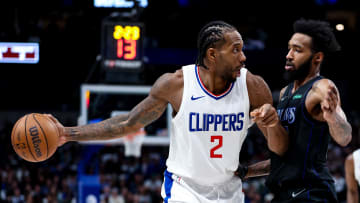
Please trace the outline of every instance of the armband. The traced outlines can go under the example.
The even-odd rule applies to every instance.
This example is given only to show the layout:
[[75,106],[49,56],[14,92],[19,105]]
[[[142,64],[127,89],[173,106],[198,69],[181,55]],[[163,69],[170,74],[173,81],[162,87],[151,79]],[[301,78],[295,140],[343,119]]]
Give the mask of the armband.
[[240,164],[236,172],[237,176],[241,178],[241,179],[245,179],[243,178],[247,175],[248,171],[248,167],[247,166],[243,166]]

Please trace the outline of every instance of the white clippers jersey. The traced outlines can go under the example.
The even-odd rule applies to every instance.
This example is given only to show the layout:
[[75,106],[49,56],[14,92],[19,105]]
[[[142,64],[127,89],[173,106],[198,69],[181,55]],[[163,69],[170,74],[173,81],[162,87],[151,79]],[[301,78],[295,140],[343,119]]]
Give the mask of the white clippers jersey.
[[201,185],[215,185],[223,183],[234,177],[234,171],[238,168],[240,151],[247,134],[247,129],[253,124],[248,115],[250,107],[246,81],[246,77],[247,69],[242,68],[240,77],[221,95],[215,95],[206,89],[201,80],[199,73],[198,67],[194,65],[189,65],[182,68],[183,72],[184,86],[181,105],[178,113],[172,120],[171,127],[169,156],[166,163],[169,171],[181,177],[190,179]]
[[354,168],[355,178],[358,183],[359,186],[360,184],[360,149],[357,149],[357,150],[353,152]]

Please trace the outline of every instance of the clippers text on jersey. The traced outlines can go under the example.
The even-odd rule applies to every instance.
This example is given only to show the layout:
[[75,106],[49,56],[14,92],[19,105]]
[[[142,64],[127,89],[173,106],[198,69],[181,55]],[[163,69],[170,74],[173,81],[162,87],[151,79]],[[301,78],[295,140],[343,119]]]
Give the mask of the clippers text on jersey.
[[240,112],[236,114],[233,113],[229,114],[212,114],[206,113],[190,112],[189,117],[189,130],[190,132],[201,131],[241,131],[243,128],[244,116],[244,112]]

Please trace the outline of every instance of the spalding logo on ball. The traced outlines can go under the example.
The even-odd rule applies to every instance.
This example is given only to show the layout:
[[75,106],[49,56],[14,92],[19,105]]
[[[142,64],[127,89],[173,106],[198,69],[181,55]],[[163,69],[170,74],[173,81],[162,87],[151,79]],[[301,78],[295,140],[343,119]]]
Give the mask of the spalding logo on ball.
[[25,160],[32,162],[40,162],[45,160],[51,157],[55,152],[58,146],[59,134],[58,130],[54,122],[50,118],[43,114],[32,113],[24,116],[17,121],[14,126],[12,131],[11,138],[12,145],[15,151],[19,156]]

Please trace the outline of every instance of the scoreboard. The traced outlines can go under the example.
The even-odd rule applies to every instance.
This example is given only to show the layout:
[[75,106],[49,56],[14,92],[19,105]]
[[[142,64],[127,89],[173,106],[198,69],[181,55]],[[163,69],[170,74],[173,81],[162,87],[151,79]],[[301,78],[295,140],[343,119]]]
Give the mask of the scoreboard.
[[131,69],[135,70],[141,68],[143,64],[143,24],[134,22],[103,22],[102,29],[102,37],[101,50],[103,59],[102,64],[105,68],[114,70],[119,69]]

